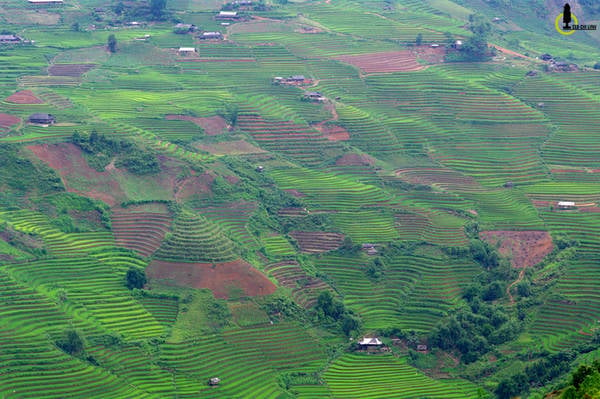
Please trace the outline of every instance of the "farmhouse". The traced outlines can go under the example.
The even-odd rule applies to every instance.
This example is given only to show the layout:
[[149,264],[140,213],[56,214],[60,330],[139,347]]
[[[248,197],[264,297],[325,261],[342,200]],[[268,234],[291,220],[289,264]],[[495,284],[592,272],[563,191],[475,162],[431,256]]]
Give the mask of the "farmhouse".
[[22,38],[18,36],[10,34],[8,35],[0,35],[0,43],[18,43],[22,41]]
[[308,92],[304,94],[304,99],[310,101],[322,102],[326,101],[326,98],[319,92]]
[[423,344],[418,344],[417,347],[417,351],[422,352],[426,352],[428,349],[427,345]]
[[565,210],[566,209],[575,209],[575,202],[567,201],[559,201],[557,204],[558,208],[561,209]]
[[47,125],[52,124],[56,121],[54,116],[50,114],[40,113],[37,113],[30,115],[29,120],[30,123]]
[[383,345],[382,341],[378,338],[374,337],[364,337],[358,342],[359,348],[359,349],[366,350],[371,350],[380,349]]
[[369,255],[376,255],[378,252],[376,248],[375,249],[375,244],[367,243],[365,243],[361,245],[362,249],[362,250],[366,252]]
[[29,0],[27,1],[31,4],[62,4],[65,2],[62,0]]
[[222,34],[219,32],[204,32],[198,37],[203,40],[218,39],[222,39]]
[[208,384],[211,386],[215,386],[219,384],[221,380],[219,379],[221,378],[214,377],[212,378],[210,378]]
[[216,18],[214,19],[223,20],[236,20],[240,19],[240,17],[236,11],[220,11],[218,15],[214,17]]
[[178,49],[178,53],[181,55],[185,55],[192,54],[196,53],[196,49],[193,47],[181,47]]

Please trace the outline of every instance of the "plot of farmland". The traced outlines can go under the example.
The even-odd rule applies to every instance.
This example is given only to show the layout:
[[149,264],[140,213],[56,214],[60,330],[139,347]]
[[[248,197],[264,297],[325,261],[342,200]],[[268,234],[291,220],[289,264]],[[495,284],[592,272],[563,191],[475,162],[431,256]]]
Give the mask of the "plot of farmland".
[[481,237],[494,246],[499,245],[499,252],[504,256],[509,256],[514,267],[519,268],[525,268],[533,266],[542,261],[544,257],[550,253],[553,249],[552,239],[547,231],[485,231],[480,233]]
[[199,263],[171,262],[155,260],[150,263],[147,272],[152,284],[153,279],[164,283],[196,288],[209,288],[217,298],[227,298],[238,290],[242,290],[245,295],[249,296],[266,295],[271,294],[275,291],[276,287],[271,281],[245,261],[239,260],[221,263]]
[[346,55],[334,57],[336,59],[347,63],[357,67],[367,74],[377,73],[400,72],[405,72],[421,70],[425,67],[418,63],[415,55],[409,51],[396,51],[394,52],[388,52],[354,55]]

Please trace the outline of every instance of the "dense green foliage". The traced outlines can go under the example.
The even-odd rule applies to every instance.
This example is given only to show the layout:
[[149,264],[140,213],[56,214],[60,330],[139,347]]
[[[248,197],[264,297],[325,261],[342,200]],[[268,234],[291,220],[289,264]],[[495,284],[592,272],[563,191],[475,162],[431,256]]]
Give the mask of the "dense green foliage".
[[125,276],[125,284],[130,290],[135,288],[140,289],[144,287],[147,282],[147,278],[143,270],[138,269],[134,268],[129,268]]

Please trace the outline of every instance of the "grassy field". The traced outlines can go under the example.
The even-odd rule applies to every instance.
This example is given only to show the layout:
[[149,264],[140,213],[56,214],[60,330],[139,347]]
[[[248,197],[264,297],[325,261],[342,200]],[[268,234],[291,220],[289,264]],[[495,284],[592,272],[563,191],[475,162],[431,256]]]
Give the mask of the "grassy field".
[[[492,398],[499,383],[553,355],[576,353],[568,366],[593,359],[598,345],[600,233],[600,73],[591,66],[600,61],[599,40],[593,31],[563,37],[554,31],[552,12],[538,1],[420,0],[379,1],[341,0],[231,4],[243,18],[223,21],[214,18],[224,4],[210,0],[168,0],[163,16],[155,19],[145,1],[124,6],[95,0],[33,5],[20,0],[5,0],[0,7],[1,30],[27,40],[19,44],[0,43],[0,377],[0,398],[408,398]],[[517,271],[479,238],[489,230],[506,239],[514,230],[550,233],[549,255],[539,264]],[[490,26],[489,42],[506,49],[484,61],[444,62],[457,57],[456,39],[468,44],[477,11]],[[529,385],[538,399],[566,378],[562,372]],[[368,353],[355,345],[363,336],[382,337],[387,350]],[[546,51],[560,61],[579,64],[569,72],[555,71],[552,63],[538,59]],[[444,347],[436,333],[459,325],[463,334]],[[52,113],[57,123],[46,126],[27,122],[31,113]],[[302,83],[274,84],[274,77],[304,76]],[[175,23],[195,24],[199,32],[175,33]],[[202,40],[201,31],[221,31],[225,40]],[[576,10],[582,21],[599,20],[585,8]],[[149,281],[130,281],[149,267]],[[115,53],[106,46],[110,34],[118,40]],[[560,210],[559,201],[575,201],[575,206]],[[325,99],[305,98],[308,92],[319,92]],[[183,54],[179,47],[194,47],[195,53]]]

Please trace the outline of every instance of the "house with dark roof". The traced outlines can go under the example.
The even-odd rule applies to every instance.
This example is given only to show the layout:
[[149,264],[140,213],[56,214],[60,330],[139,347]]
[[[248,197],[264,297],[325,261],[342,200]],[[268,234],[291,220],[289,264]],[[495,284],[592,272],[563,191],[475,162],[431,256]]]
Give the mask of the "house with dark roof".
[[29,119],[28,119],[30,123],[48,125],[56,123],[56,119],[53,115],[44,113],[36,113],[31,115],[30,114]]
[[218,40],[222,39],[222,35],[221,32],[203,32],[199,37],[200,39],[205,40]]
[[22,38],[18,36],[11,34],[2,34],[4,35],[0,35],[0,43],[18,43],[22,41]]

